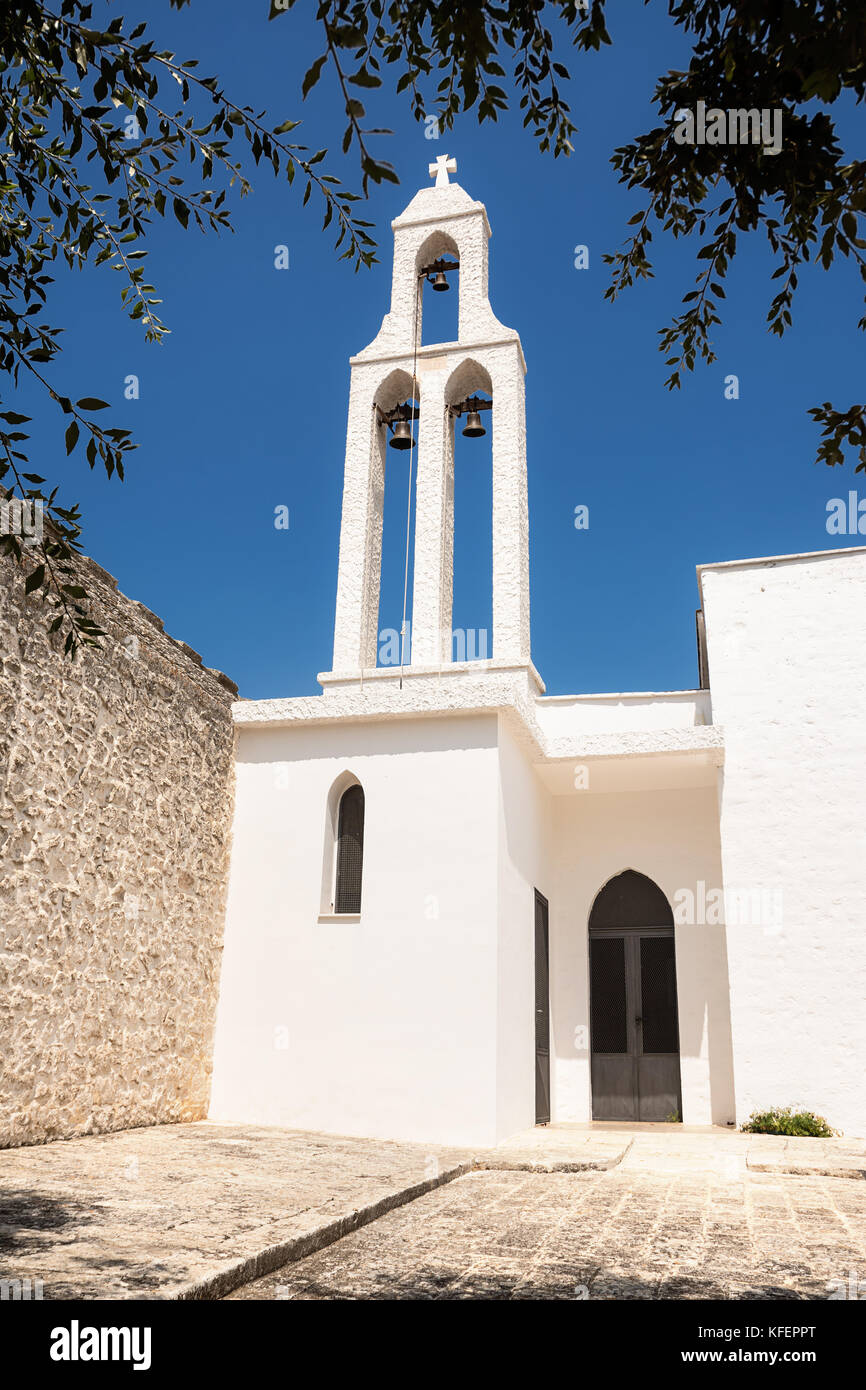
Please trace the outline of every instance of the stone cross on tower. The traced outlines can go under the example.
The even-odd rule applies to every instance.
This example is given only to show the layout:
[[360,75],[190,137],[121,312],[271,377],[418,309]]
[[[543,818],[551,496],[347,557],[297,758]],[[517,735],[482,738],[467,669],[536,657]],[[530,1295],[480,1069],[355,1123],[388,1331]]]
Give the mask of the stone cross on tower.
[[429,164],[428,169],[429,176],[436,179],[435,187],[450,187],[449,173],[457,173],[457,160],[444,154],[437,157],[436,161]]
[[[375,340],[352,359],[332,671],[319,676],[325,688],[363,681],[377,661],[385,472],[409,457],[388,449],[389,430],[382,416],[414,397],[417,403],[417,473],[413,481],[415,528],[411,658],[404,674],[410,681],[431,672],[459,674],[467,665],[453,660],[452,619],[456,408],[479,391],[493,400],[485,419],[492,444],[492,670],[530,669],[528,522],[525,422],[525,362],[518,334],[498,321],[488,300],[488,244],[490,229],[485,208],[449,177],[457,162],[443,154],[429,167],[437,185],[422,188],[393,223],[394,255],[390,309]],[[448,272],[452,294],[458,297],[458,325],[455,341],[422,345],[421,329],[428,268],[442,259],[458,266]]]

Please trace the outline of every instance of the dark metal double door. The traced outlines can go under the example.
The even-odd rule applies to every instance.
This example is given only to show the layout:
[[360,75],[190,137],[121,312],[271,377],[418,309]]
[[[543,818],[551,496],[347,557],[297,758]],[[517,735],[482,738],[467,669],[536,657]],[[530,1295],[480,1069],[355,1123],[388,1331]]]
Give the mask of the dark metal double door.
[[674,933],[671,927],[646,927],[638,928],[603,928],[590,931],[591,1077],[594,1120],[661,1121],[681,1116],[680,1063]]

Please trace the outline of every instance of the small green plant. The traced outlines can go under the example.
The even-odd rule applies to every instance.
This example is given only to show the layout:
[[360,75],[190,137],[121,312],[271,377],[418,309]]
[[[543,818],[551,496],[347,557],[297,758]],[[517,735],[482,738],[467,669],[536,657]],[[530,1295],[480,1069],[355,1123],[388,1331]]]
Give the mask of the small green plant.
[[786,1107],[773,1107],[765,1111],[754,1111],[742,1128],[743,1132],[773,1134],[783,1136],[828,1138],[837,1136],[839,1132],[833,1129],[824,1118],[809,1111],[795,1111],[792,1106]]
[[665,1123],[680,1123],[680,1116],[678,1110],[674,1110],[665,1116]]

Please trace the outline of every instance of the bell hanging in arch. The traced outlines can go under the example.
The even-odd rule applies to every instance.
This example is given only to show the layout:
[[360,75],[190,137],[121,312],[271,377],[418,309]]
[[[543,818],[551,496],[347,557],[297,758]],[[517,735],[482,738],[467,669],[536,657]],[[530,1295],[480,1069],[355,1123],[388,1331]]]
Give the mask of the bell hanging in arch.
[[395,422],[393,432],[390,441],[390,447],[402,451],[408,450],[413,447],[415,443],[408,420],[404,418],[400,418]]
[[437,292],[444,292],[448,291],[450,287],[444,270],[439,269],[429,282],[432,286],[432,289]]
[[[481,421],[481,417],[477,408],[470,408],[468,412],[466,424],[462,431],[463,437],[476,438],[486,435],[486,431]],[[473,398],[469,403],[470,407],[477,406],[477,401]]]

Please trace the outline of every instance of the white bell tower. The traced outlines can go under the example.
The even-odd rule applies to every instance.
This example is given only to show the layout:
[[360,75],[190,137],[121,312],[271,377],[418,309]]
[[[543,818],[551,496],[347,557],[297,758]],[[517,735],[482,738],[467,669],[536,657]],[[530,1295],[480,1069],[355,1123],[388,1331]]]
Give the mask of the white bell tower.
[[[477,391],[490,396],[493,405],[483,422],[492,430],[492,659],[479,664],[488,669],[530,668],[530,643],[524,359],[518,334],[497,321],[488,301],[488,244],[490,229],[485,208],[449,178],[457,163],[443,154],[429,167],[436,185],[420,190],[393,224],[394,248],[391,306],[374,341],[352,359],[332,672],[320,676],[323,687],[365,680],[376,668],[385,468],[401,456],[388,448],[389,426],[381,418],[406,401],[417,401],[418,417],[408,423],[418,439],[416,455],[414,576],[410,655],[407,651],[402,676],[465,671],[468,665],[452,663],[453,520],[455,408]],[[425,271],[437,260],[459,265],[459,321],[457,342],[420,346]],[[394,667],[378,671],[380,677],[400,675]]]

